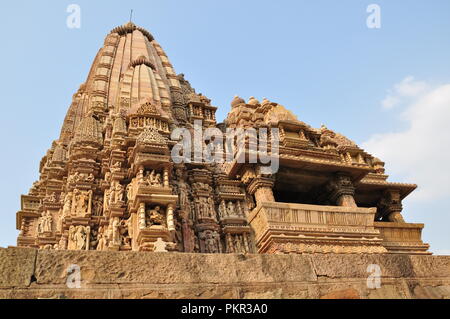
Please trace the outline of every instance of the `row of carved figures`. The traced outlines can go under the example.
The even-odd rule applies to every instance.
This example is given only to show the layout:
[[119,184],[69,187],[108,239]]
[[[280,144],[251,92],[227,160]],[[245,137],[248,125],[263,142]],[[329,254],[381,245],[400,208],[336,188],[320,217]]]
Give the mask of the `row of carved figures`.
[[132,128],[141,127],[151,127],[160,130],[164,131],[168,131],[169,129],[168,123],[165,121],[150,117],[137,117],[131,119],[130,123]]
[[[234,217],[245,218],[245,213],[243,203],[239,200],[234,202],[222,200],[218,206],[219,218]],[[216,219],[215,203],[212,197],[202,197],[194,199],[194,206],[197,213],[197,219],[208,218]]]
[[79,250],[107,250],[111,248],[117,249],[122,246],[125,246],[131,248],[131,237],[132,231],[130,219],[126,220],[121,220],[116,217],[111,220],[109,226],[101,226],[97,229],[88,226],[78,225],[71,225],[69,229],[67,238],[62,237],[58,244],[54,245],[52,248],[58,249]]

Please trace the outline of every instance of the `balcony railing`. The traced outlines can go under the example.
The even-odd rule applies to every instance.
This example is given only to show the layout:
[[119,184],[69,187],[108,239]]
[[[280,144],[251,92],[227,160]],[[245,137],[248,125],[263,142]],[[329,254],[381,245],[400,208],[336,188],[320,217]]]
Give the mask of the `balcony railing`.
[[335,206],[326,206],[273,202],[260,202],[250,215],[248,219],[255,233],[256,241],[259,252],[263,253],[286,252],[287,247],[298,252],[343,252],[347,253],[358,252],[381,253],[386,251],[381,244],[380,232],[374,227],[376,208],[347,207]]

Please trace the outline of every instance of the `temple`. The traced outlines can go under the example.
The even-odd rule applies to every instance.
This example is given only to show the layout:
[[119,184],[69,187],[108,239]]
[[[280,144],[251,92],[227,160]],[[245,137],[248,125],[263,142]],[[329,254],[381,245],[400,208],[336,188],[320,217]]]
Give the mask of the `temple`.
[[[197,94],[182,74],[177,75],[166,54],[150,33],[130,22],[114,29],[108,34],[94,61],[86,81],[73,96],[58,139],[54,141],[40,163],[40,178],[21,199],[21,210],[17,212],[18,246],[62,250],[98,250],[205,253],[259,253],[263,254],[294,253],[385,253],[428,254],[429,245],[421,241],[422,224],[406,223],[402,215],[402,200],[415,189],[417,185],[389,182],[381,160],[367,153],[346,137],[326,127],[314,128],[301,121],[283,106],[265,99],[259,101],[253,97],[246,101],[236,96],[231,103],[231,109],[224,123],[217,123],[215,113],[217,109],[205,95]],[[277,155],[280,169],[269,174],[261,162],[232,161],[224,163],[207,163],[202,161],[176,162],[171,154],[176,142],[170,135],[178,127],[194,131],[194,121],[201,121],[203,128],[216,128],[224,133],[226,129],[277,129],[279,133]],[[252,156],[245,147],[244,156]]]

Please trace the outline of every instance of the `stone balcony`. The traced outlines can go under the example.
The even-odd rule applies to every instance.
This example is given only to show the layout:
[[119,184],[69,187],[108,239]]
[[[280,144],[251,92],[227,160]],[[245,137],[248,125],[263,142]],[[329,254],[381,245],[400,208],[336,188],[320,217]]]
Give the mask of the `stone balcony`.
[[271,202],[260,202],[249,216],[248,220],[255,232],[256,245],[259,253],[386,253],[379,230],[374,227],[376,208],[325,206]]
[[423,254],[432,254],[428,252],[429,245],[422,242],[421,236],[424,225],[422,224],[402,223],[388,222],[375,222],[374,224],[376,229],[378,229],[383,240],[383,246],[387,249],[389,253]]

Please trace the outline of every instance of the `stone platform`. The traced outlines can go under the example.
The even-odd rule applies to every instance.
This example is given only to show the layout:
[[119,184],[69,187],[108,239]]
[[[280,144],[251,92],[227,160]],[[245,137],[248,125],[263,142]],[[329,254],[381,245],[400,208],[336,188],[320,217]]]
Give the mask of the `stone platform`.
[[[450,256],[410,256],[402,254],[358,254],[266,255],[206,254],[94,251],[69,251],[37,250],[29,248],[1,248],[0,253],[0,298],[450,298]],[[81,272],[81,288],[67,288],[67,269],[72,265],[78,265]],[[381,288],[368,288],[367,280],[370,275],[366,270],[370,264],[378,265],[381,270]]]

